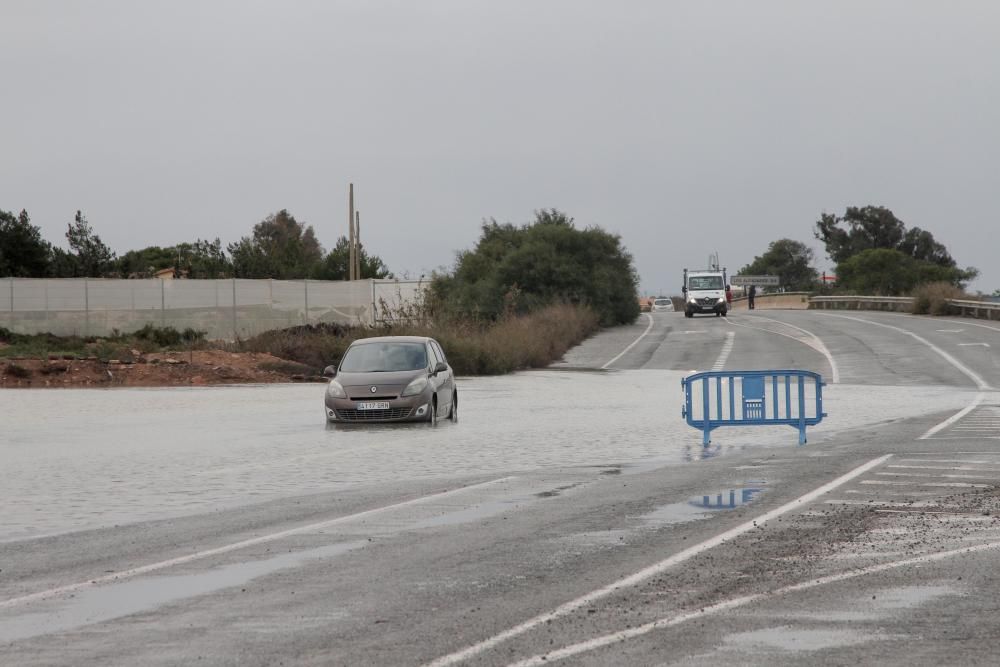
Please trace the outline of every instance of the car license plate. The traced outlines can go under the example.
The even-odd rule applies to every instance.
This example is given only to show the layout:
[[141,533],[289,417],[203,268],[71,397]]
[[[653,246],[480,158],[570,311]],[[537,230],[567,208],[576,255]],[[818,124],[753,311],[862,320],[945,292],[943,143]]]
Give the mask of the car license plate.
[[356,405],[358,410],[385,410],[389,409],[389,402],[385,401],[386,402],[360,402]]

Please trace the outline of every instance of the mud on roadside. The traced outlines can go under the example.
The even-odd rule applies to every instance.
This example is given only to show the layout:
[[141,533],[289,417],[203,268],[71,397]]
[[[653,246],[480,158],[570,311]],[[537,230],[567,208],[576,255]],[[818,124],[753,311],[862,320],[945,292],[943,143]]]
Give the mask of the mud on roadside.
[[133,349],[129,359],[100,360],[96,357],[82,357],[70,355],[52,356],[46,359],[28,358],[7,358],[0,361],[0,388],[43,388],[196,386],[207,385],[303,382],[323,382],[325,378],[316,376],[310,367],[264,353],[240,352],[236,353],[219,350],[207,350],[143,353]]

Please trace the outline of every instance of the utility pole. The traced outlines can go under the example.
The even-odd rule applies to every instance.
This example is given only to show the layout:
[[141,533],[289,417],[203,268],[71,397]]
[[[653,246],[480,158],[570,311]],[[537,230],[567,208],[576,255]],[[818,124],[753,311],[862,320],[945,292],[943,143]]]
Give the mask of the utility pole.
[[360,211],[355,211],[355,228],[354,237],[356,246],[355,253],[356,269],[355,271],[356,279],[360,280],[362,278],[361,271],[361,253],[360,230]]
[[349,215],[348,219],[349,225],[349,256],[348,279],[353,281],[355,277],[354,273],[355,269],[355,222],[354,195],[353,182],[349,186]]

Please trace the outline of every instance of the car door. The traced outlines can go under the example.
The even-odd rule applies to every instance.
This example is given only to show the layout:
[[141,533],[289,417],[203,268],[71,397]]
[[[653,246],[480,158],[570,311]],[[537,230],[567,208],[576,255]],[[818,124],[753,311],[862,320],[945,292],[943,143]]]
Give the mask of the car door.
[[446,364],[447,369],[439,374],[441,381],[438,391],[439,401],[446,400],[450,410],[450,405],[453,399],[455,386],[454,373],[452,369],[448,363],[442,348],[436,340],[431,339],[429,342],[437,359]]

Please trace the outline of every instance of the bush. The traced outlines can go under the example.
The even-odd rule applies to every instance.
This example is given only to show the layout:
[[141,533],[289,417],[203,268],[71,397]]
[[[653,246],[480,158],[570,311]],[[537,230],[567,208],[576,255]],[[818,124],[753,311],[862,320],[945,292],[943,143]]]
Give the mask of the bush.
[[948,282],[933,282],[923,284],[916,287],[911,294],[913,298],[912,314],[946,315],[951,314],[952,310],[947,300],[965,298],[965,295],[961,289]]
[[31,370],[22,366],[13,363],[9,363],[6,367],[5,373],[10,376],[18,378],[28,378],[31,374]]
[[188,344],[204,340],[206,332],[187,328],[182,333],[172,327],[157,327],[151,324],[147,324],[132,334],[133,337],[139,340],[152,342],[161,347],[170,347],[179,345],[183,342]]

